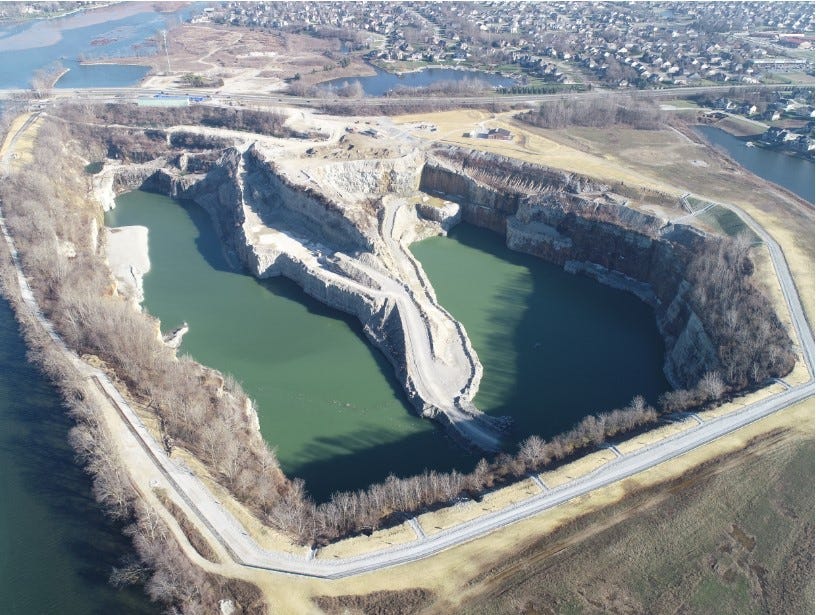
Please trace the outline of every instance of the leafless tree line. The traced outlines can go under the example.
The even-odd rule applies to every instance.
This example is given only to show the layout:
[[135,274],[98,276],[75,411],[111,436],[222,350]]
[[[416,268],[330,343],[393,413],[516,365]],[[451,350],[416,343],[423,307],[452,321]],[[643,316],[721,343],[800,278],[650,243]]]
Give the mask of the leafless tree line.
[[790,339],[768,298],[756,288],[750,279],[755,268],[748,253],[755,237],[746,233],[734,239],[722,241],[717,250],[699,256],[693,261],[689,274],[693,287],[692,299],[698,312],[704,314],[706,328],[715,343],[722,368],[722,378],[729,388],[736,390],[763,383],[769,379],[786,375],[792,368],[795,360]]
[[[221,612],[221,600],[231,599],[236,613],[261,615],[267,612],[260,590],[253,584],[208,573],[189,560],[165,524],[155,511],[138,502],[135,505],[135,521],[125,529],[125,533],[131,536],[141,562],[131,562],[118,569],[114,569],[111,580],[116,585],[122,586],[134,582],[143,582],[146,592],[151,599],[169,606],[168,613],[187,615],[202,615]],[[148,566],[150,572],[145,574],[144,563]]]
[[[10,203],[8,221],[18,241],[26,270],[48,314],[68,344],[80,352],[100,357],[132,393],[159,417],[165,435],[203,460],[222,484],[274,526],[305,543],[322,542],[376,528],[403,515],[451,502],[466,492],[474,494],[574,453],[624,429],[654,420],[654,412],[639,402],[625,410],[589,417],[570,432],[547,443],[534,438],[528,441],[516,456],[502,455],[489,462],[484,459],[471,474],[427,472],[410,478],[391,478],[362,492],[336,494],[330,501],[316,506],[309,498],[302,480],[287,481],[280,470],[277,461],[249,420],[248,398],[233,379],[225,378],[185,357],[178,358],[159,341],[157,322],[110,293],[110,282],[103,263],[87,242],[91,222],[88,207],[77,207],[74,217],[66,215],[68,200],[58,172],[45,176],[33,172],[17,176],[1,189],[5,203]],[[104,446],[93,446],[86,430],[78,429],[73,437],[87,464],[106,477],[100,481],[99,498],[116,510],[127,498],[115,496],[119,474],[91,456],[91,451],[105,451]],[[47,129],[39,140],[38,147],[51,147]],[[74,250],[53,249],[67,241],[72,243]],[[40,251],[43,243],[52,247]],[[22,193],[28,198],[15,201]]]
[[638,129],[657,129],[666,121],[665,115],[653,101],[629,97],[594,95],[570,100],[559,100],[542,102],[537,110],[532,110],[519,114],[518,118],[532,125],[543,128],[563,128],[571,126],[605,127],[618,124]]
[[[218,480],[265,521],[303,543],[319,544],[402,520],[404,516],[450,503],[465,495],[473,496],[601,443],[605,439],[656,421],[657,413],[638,397],[626,408],[585,418],[571,431],[546,441],[534,435],[526,440],[514,455],[505,454],[481,462],[467,474],[429,472],[409,478],[392,477],[363,491],[336,493],[328,503],[314,504],[302,480],[288,480],[251,421],[251,403],[235,381],[203,367],[187,357],[178,358],[160,342],[157,323],[147,315],[137,312],[111,293],[111,283],[105,265],[87,240],[94,215],[93,210],[76,202],[84,200],[85,186],[65,166],[62,143],[71,141],[51,123],[38,139],[37,156],[47,160],[48,175],[31,170],[14,176],[0,188],[9,223],[21,250],[24,265],[44,308],[68,343],[78,351],[99,356],[137,399],[158,416],[165,435],[203,460]],[[738,242],[725,244],[717,255],[702,255],[689,274],[695,288],[693,297],[702,313],[711,308],[714,335],[721,347],[722,374],[708,373],[695,390],[676,394],[700,402],[714,400],[741,385],[743,376],[758,382],[776,359],[775,370],[783,370],[790,352],[770,350],[769,338],[779,333],[777,320],[760,342],[741,336],[733,344],[723,337],[734,332],[733,322],[747,322],[762,333],[765,319],[774,312],[747,280],[751,271],[745,246]],[[100,482],[98,497],[113,507],[123,506],[123,496],[116,490],[122,481],[102,461],[86,456],[87,465],[111,476]],[[761,369],[745,366],[736,343],[749,343]],[[92,447],[85,429],[72,436],[80,451],[104,450],[104,446]],[[664,409],[672,410],[672,399],[664,397]],[[719,289],[729,296],[717,304]]]
[[610,437],[633,430],[656,421],[657,413],[639,395],[625,408],[586,417],[569,431],[547,441],[534,435],[521,442],[515,455],[501,454],[491,460],[481,459],[470,473],[426,471],[422,474],[404,478],[391,475],[383,482],[371,485],[365,490],[335,493],[328,502],[316,505],[307,498],[302,481],[294,480],[296,488],[287,494],[288,505],[276,507],[270,516],[271,523],[305,544],[324,544],[343,537],[371,531],[394,522],[401,522],[408,516],[450,504],[464,497],[479,497],[488,490],[542,470],[549,465],[600,444]]
[[[92,493],[108,515],[120,523],[133,522],[126,529],[140,555],[141,562],[133,561],[113,572],[112,581],[119,584],[130,582],[144,583],[150,597],[164,604],[173,613],[195,614],[217,612],[221,598],[232,598],[240,613],[266,613],[259,588],[248,583],[226,579],[202,571],[187,558],[156,512],[139,501],[126,470],[100,416],[94,406],[89,382],[80,376],[53,344],[22,303],[14,272],[4,242],[0,242],[0,277],[3,292],[14,308],[29,350],[28,355],[55,385],[76,424],[69,433],[69,440],[85,468],[93,478]],[[3,210],[30,279],[40,302],[54,315],[59,309],[59,293],[74,285],[84,285],[83,292],[95,287],[110,295],[109,278],[95,271],[103,263],[91,259],[88,241],[90,218],[87,208],[78,207],[67,194],[78,187],[60,173],[67,169],[60,156],[65,150],[52,148],[66,136],[53,126],[40,133],[34,158],[55,164],[47,175],[31,169],[15,175],[0,186]],[[49,279],[57,288],[50,288],[42,282],[47,268],[55,268],[64,272]],[[31,250],[43,240],[56,249],[42,251]],[[80,251],[63,249],[68,242],[79,247]],[[85,198],[83,192],[72,196]]]
[[442,96],[465,96],[478,95],[492,90],[492,86],[487,82],[481,79],[474,77],[466,77],[460,80],[443,80],[424,86],[415,87],[403,86],[398,86],[388,93],[389,96],[415,96],[419,95]]
[[689,298],[705,329],[714,344],[720,365],[717,371],[707,372],[692,389],[671,391],[663,395],[661,403],[665,411],[683,410],[719,400],[727,394],[762,384],[773,378],[782,377],[791,371],[795,362],[792,341],[779,320],[770,301],[751,281],[754,267],[749,254],[754,238],[751,234],[745,233],[732,239],[726,238],[707,250],[701,252],[692,259],[686,275],[692,287]]
[[134,104],[104,104],[91,107],[80,105],[64,105],[59,112],[67,119],[84,122],[90,119],[100,124],[119,124],[132,127],[163,128],[174,126],[197,125],[242,131],[278,137],[288,137],[293,135],[286,125],[287,114],[274,110],[263,110],[240,108],[215,107],[204,104],[195,104],[188,106],[164,108],[148,107],[140,107]]
[[504,102],[481,102],[467,103],[447,100],[443,97],[422,99],[407,97],[403,100],[396,97],[384,102],[368,99],[352,102],[338,100],[326,100],[321,103],[320,109],[326,113],[344,116],[367,115],[381,115],[390,116],[426,112],[444,111],[453,109],[474,108],[485,109],[495,113],[505,112],[514,108],[511,104]]
[[204,573],[186,557],[156,512],[139,501],[114,445],[97,411],[92,405],[87,381],[81,378],[52,345],[45,334],[21,305],[21,299],[15,288],[14,273],[5,257],[0,268],[4,293],[13,305],[29,349],[29,358],[38,365],[55,385],[76,424],[69,433],[69,440],[86,470],[93,478],[92,492],[108,516],[121,523],[129,523],[124,532],[131,537],[141,559],[130,558],[112,571],[111,580],[116,586],[136,583],[144,584],[149,596],[167,606],[170,612],[195,614],[215,612],[221,599],[232,597],[240,607],[246,605],[245,612],[264,613],[260,591],[249,584],[235,582]]

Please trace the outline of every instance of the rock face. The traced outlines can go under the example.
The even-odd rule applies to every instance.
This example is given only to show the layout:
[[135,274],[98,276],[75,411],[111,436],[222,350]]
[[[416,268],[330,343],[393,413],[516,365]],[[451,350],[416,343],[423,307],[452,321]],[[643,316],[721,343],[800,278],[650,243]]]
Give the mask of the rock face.
[[667,224],[665,220],[630,209],[621,199],[609,194],[608,187],[579,176],[483,153],[476,155],[451,148],[436,151],[423,170],[420,188],[426,192],[440,194],[459,203],[465,221],[502,233],[511,249],[528,253],[560,265],[570,272],[587,274],[603,283],[632,292],[655,308],[658,326],[666,345],[664,372],[673,386],[691,386],[706,372],[719,366],[715,349],[700,320],[684,297],[689,287],[683,276],[691,258],[710,238],[690,227]]
[[[413,151],[388,159],[331,161],[291,157],[266,145],[250,144],[223,150],[217,161],[211,153],[187,154],[114,170],[100,179],[97,191],[103,204],[114,191],[139,187],[199,203],[210,213],[233,263],[245,267],[258,277],[283,275],[297,282],[308,294],[359,319],[368,338],[388,357],[418,413],[444,423],[455,438],[483,450],[498,450],[504,423],[481,414],[470,402],[477,392],[483,369],[463,328],[439,303],[422,267],[405,247],[428,230],[428,219],[444,233],[460,219],[504,234],[509,247],[561,265],[568,271],[587,274],[603,283],[633,292],[655,308],[657,323],[666,343],[665,373],[674,386],[692,386],[705,371],[718,368],[717,354],[702,322],[686,299],[689,287],[684,277],[691,257],[713,239],[687,226],[678,226],[627,207],[625,200],[609,191],[609,187],[582,176],[485,153],[450,147],[425,152]],[[418,191],[444,198],[443,207],[431,206]]]
[[420,202],[416,205],[418,214],[424,219],[436,222],[446,232],[448,231],[461,221],[461,209],[459,205],[450,201],[446,201],[440,206],[424,202]]
[[306,293],[331,306],[358,317],[370,339],[392,363],[412,403],[421,415],[443,422],[455,438],[479,449],[493,451],[499,449],[502,421],[483,416],[470,402],[478,389],[482,368],[462,327],[438,303],[423,271],[401,242],[418,220],[407,196],[416,192],[420,166],[414,154],[403,159],[333,163],[307,169],[293,168],[256,145],[245,150],[229,149],[204,178],[175,192],[176,197],[196,200],[211,214],[230,252],[257,277],[285,276],[297,282]]

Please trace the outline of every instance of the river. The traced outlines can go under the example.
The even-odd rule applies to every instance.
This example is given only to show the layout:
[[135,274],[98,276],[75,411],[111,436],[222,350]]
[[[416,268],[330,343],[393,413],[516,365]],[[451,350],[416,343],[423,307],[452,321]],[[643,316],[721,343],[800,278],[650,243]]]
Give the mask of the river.
[[[0,299],[0,479],[3,489],[0,514],[0,612],[12,615],[48,614],[73,615],[124,613],[133,614],[161,612],[140,589],[114,590],[107,582],[111,569],[133,550],[120,527],[107,521],[92,498],[90,481],[76,462],[66,439],[72,423],[63,410],[56,392],[25,358],[25,348],[7,301]],[[135,54],[142,43],[179,14],[184,15],[189,9],[174,13],[158,13],[150,3],[128,3],[54,20],[28,22],[0,27],[0,88],[27,88],[34,72],[59,60],[69,70],[57,86],[124,86],[137,84],[148,70],[139,66],[80,66],[77,59],[81,53],[87,58]]]
[[0,27],[0,54],[4,58],[0,65],[0,88],[29,88],[32,75],[38,70],[48,68],[57,62],[69,70],[57,83],[57,87],[124,87],[138,84],[148,72],[148,67],[132,65],[81,64],[80,58],[90,61],[105,57],[119,57],[153,54],[156,47],[148,41],[161,31],[179,20],[185,19],[194,10],[192,6],[169,12],[157,12],[156,5],[146,2],[125,3],[51,20],[39,20]]
[[57,393],[25,358],[26,350],[8,303],[0,297],[0,472],[3,495],[0,506],[0,611],[10,615],[50,614],[77,615],[112,613],[159,613],[139,589],[116,591],[107,582],[112,567],[132,550],[129,540],[121,534],[121,528],[105,519],[90,493],[90,479],[80,469],[67,442],[67,435],[72,423],[62,408]]
[[809,202],[814,204],[814,162],[773,150],[760,147],[746,147],[746,140],[734,136],[714,126],[697,126],[696,130],[702,134],[709,142],[726,150],[735,161],[756,175],[790,190]]
[[[358,323],[309,299],[286,279],[263,282],[227,270],[208,220],[198,209],[138,194],[126,196],[111,219],[142,221],[150,226],[154,270],[145,280],[148,307],[163,318],[166,328],[188,319],[192,327],[181,350],[238,377],[258,403],[264,438],[276,445],[287,472],[304,477],[315,496],[325,498],[333,488],[356,488],[393,472],[404,475],[429,467],[470,469],[476,458],[450,442],[438,428],[413,416],[388,363],[366,343]],[[649,310],[631,297],[567,274],[542,262],[506,251],[498,237],[463,225],[448,238],[433,239],[414,246],[446,306],[463,321],[486,368],[477,403],[489,413],[514,415],[516,439],[535,431],[546,435],[560,431],[586,412],[607,409],[642,391],[652,399],[666,386],[657,368],[661,349]],[[105,520],[91,497],[89,479],[78,467],[66,442],[70,424],[55,392],[25,359],[25,348],[8,304],[0,298],[0,475],[4,491],[0,506],[0,609],[8,614],[158,613],[139,590],[115,591],[106,583],[111,567],[132,550],[118,527]],[[77,59],[148,52],[144,42],[174,19],[174,14],[158,13],[150,3],[127,3],[88,13],[0,28],[0,88],[28,87],[33,72],[58,60],[69,70],[57,87],[135,85],[147,71],[144,67],[80,66]],[[419,86],[431,73],[413,73],[393,82]],[[813,164],[798,173],[812,186]],[[778,181],[790,189],[791,172],[782,172]],[[614,342],[601,348],[592,341],[608,335]],[[782,155],[785,165],[805,162]],[[173,232],[159,232],[172,218]]]
[[[384,357],[367,343],[357,320],[322,306],[285,278],[260,281],[229,269],[208,215],[194,204],[178,204],[165,197],[137,191],[117,198],[117,208],[107,215],[107,225],[147,225],[152,268],[144,281],[146,308],[161,319],[166,330],[186,321],[191,325],[181,349],[201,362],[234,375],[257,403],[263,437],[275,448],[287,474],[304,478],[311,495],[324,500],[333,490],[361,488],[392,473],[402,476],[428,470],[471,469],[477,458],[450,441],[438,427],[415,416]],[[651,310],[633,296],[569,274],[541,260],[507,250],[500,236],[465,224],[446,238],[434,238],[415,245],[413,250],[426,268],[442,302],[467,328],[486,371],[476,403],[489,414],[513,416],[515,426],[508,446],[534,432],[548,437],[565,430],[585,415],[625,404],[636,394],[643,393],[652,401],[668,386],[661,372],[663,350]]]

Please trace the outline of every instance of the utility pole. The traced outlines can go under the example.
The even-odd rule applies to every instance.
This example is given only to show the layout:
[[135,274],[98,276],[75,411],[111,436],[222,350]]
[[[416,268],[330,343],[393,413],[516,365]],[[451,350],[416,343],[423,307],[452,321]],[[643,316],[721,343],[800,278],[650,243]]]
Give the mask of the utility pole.
[[163,38],[164,45],[167,62],[167,70],[168,74],[172,72],[170,63],[169,52],[167,44],[167,30],[160,30],[161,34]]

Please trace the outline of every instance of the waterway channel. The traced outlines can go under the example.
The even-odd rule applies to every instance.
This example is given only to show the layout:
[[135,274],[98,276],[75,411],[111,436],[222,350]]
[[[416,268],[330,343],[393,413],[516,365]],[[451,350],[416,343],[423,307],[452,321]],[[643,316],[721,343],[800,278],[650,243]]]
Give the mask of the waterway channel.
[[816,187],[814,183],[814,162],[777,151],[760,147],[747,147],[748,139],[736,137],[714,126],[699,126],[695,128],[711,143],[726,150],[735,161],[756,175],[786,188],[813,204]]
[[120,527],[106,520],[92,497],[90,479],[79,467],[68,444],[68,432],[73,424],[61,406],[58,395],[37,369],[26,361],[26,349],[8,303],[0,297],[0,466],[0,484],[4,493],[0,503],[0,612],[10,615],[50,614],[79,615],[119,613],[145,614],[161,612],[139,589],[116,590],[107,583],[111,570],[133,549]]
[[[415,418],[386,359],[366,342],[358,322],[311,299],[285,278],[261,281],[229,269],[208,215],[194,204],[178,204],[165,197],[135,191],[117,198],[117,208],[106,216],[109,226],[140,224],[148,227],[152,271],[144,278],[146,309],[161,319],[166,330],[186,320],[191,326],[180,349],[203,363],[234,375],[257,403],[263,436],[275,448],[287,474],[305,478],[309,491],[320,500],[339,489],[355,489],[393,473],[406,476],[427,469],[470,469],[478,458],[455,445],[432,423]],[[434,283],[441,301],[466,325],[486,372],[476,404],[491,414],[513,416],[515,427],[507,446],[533,432],[549,437],[571,426],[584,415],[625,405],[638,392],[653,400],[668,387],[662,374],[662,345],[651,310],[634,297],[567,273],[538,259],[509,251],[498,234],[462,225],[450,237],[429,239],[413,247]]]
[[[148,307],[163,318],[166,328],[188,319],[193,326],[181,350],[239,377],[259,404],[264,436],[277,447],[287,471],[305,477],[314,495],[324,498],[332,488],[354,488],[392,472],[405,475],[426,467],[468,469],[476,459],[448,441],[438,429],[412,415],[388,364],[366,344],[358,323],[311,300],[286,280],[259,282],[226,269],[207,218],[195,208],[137,195],[123,197],[123,206],[110,217],[125,220],[131,215],[126,198],[149,204],[132,210],[133,219],[155,216],[150,238],[154,269],[146,281]],[[446,306],[465,323],[487,371],[476,403],[492,414],[513,414],[518,438],[527,432],[556,433],[585,412],[606,409],[642,391],[651,398],[667,385],[653,372],[660,342],[651,330],[627,332],[626,319],[645,310],[640,303],[570,275],[564,288],[549,281],[545,263],[514,263],[521,255],[505,252],[500,238],[462,226],[448,239],[433,239],[414,246]],[[90,481],[75,462],[66,440],[71,425],[55,392],[25,359],[25,348],[8,304],[0,298],[0,474],[4,495],[0,503],[0,599],[3,614],[158,613],[139,590],[116,591],[106,583],[111,567],[132,549],[118,528],[104,519],[90,494]],[[64,18],[0,27],[0,88],[27,88],[34,71],[59,60],[69,70],[57,87],[119,87],[137,84],[148,69],[135,66],[80,66],[78,59],[139,53],[145,41],[169,24],[177,13],[158,13],[150,3],[128,3]],[[778,179],[766,177],[764,164],[749,169],[796,192],[797,177],[812,190],[813,165],[801,172],[786,166],[804,161],[767,151],[784,163]],[[586,340],[615,329],[620,348],[633,348],[621,361],[628,371],[617,376],[602,366],[617,361]],[[595,315],[586,316],[578,303],[548,318],[547,288],[577,295],[595,305]],[[411,74],[382,86],[385,92],[396,84],[427,85],[428,72]],[[591,331],[585,324],[598,314],[615,318],[624,318]],[[170,293],[192,292],[193,282],[200,285],[188,307]],[[550,320],[558,325],[555,331],[524,328]],[[438,78],[473,77],[472,73],[449,71]],[[196,312],[226,304],[224,315]],[[160,230],[177,215],[162,244]],[[652,328],[650,313],[635,318]],[[205,266],[199,274],[191,264],[193,257]],[[570,284],[589,285],[586,291],[570,290]],[[585,322],[581,331],[570,328],[573,321]],[[598,395],[608,388],[614,392],[607,400]],[[466,293],[478,281],[480,294]],[[740,152],[751,151],[733,137]],[[555,368],[539,361],[549,355]],[[259,342],[276,342],[264,350]],[[567,275],[553,267],[555,277]],[[558,388],[560,377],[569,388]]]
[[82,64],[99,59],[152,54],[157,49],[149,40],[173,23],[187,18],[193,9],[190,5],[167,12],[156,11],[156,6],[146,2],[122,3],[92,11],[87,11],[52,20],[38,20],[0,27],[0,53],[4,60],[0,65],[0,88],[28,88],[34,72],[52,67],[56,62],[69,71],[57,81],[57,87],[124,87],[138,84],[148,73],[149,67],[134,65]]

